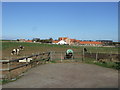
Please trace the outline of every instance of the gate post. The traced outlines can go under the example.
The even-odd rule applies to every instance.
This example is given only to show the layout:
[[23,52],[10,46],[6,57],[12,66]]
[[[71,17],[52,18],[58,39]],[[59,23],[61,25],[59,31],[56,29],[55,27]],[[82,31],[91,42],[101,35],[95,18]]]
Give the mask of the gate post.
[[98,59],[98,51],[96,54],[96,62]]
[[61,63],[63,61],[62,52],[61,53]]
[[9,71],[8,76],[8,80],[9,80],[13,79],[11,77],[10,65],[10,60],[7,64],[8,66],[8,73]]
[[50,53],[50,59],[52,62],[52,50]]
[[82,61],[84,61],[84,47],[82,51],[83,51],[82,55],[83,53],[82,57]]

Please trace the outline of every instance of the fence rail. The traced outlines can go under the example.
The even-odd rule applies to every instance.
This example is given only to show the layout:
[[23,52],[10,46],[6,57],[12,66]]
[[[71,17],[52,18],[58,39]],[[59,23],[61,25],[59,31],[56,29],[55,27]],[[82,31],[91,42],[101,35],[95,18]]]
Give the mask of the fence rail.
[[[0,70],[1,72],[2,70],[2,75],[1,79],[7,78],[12,79],[10,78],[15,78],[17,76],[23,72],[24,72],[29,69],[36,66],[37,65],[41,62],[42,63],[44,63],[50,59],[50,52],[45,52],[47,53],[41,53],[29,56],[17,59],[11,60],[0,60],[0,62],[2,65],[1,69]],[[19,60],[26,60],[26,62],[19,62]],[[30,58],[33,60],[29,61],[26,59],[30,59]],[[21,73],[17,73],[20,72],[21,72]],[[12,72],[12,76],[11,74]]]
[[119,56],[120,54],[116,54],[106,53],[85,53],[85,57],[88,58],[92,58],[98,61],[101,59],[106,59],[108,61],[119,61]]
[[[101,59],[107,60],[108,61],[112,61],[116,62],[119,61],[119,56],[120,54],[104,53],[97,52],[95,53],[89,52],[85,52],[84,50],[79,52],[74,52],[73,54],[74,58],[70,58],[74,60],[74,61],[78,60],[76,61],[83,61],[88,59],[89,58],[99,61]],[[49,52],[51,53],[50,56],[51,58],[49,59],[54,60],[65,60],[65,57],[64,59],[66,52],[56,52],[52,51],[54,52]]]
[[[55,61],[57,60],[63,62],[66,60],[65,55],[66,57],[66,52],[60,52],[50,51],[52,52],[41,53],[25,57],[17,59],[11,60],[0,60],[0,63],[2,63],[2,69],[0,69],[0,71],[4,72],[3,73],[3,77],[1,78],[10,78],[8,79],[14,78],[19,75],[23,72],[24,72],[29,69],[36,66],[37,65],[44,63],[47,61]],[[118,54],[109,54],[97,53],[99,52],[95,53],[85,52],[84,50],[79,52],[75,52],[74,51],[73,56],[71,59],[67,59],[70,61],[74,61],[81,62],[87,60],[89,58],[96,60],[101,59],[99,58],[104,59],[113,60],[111,59],[119,60],[118,57],[119,59],[118,55],[119,56]],[[20,63],[19,60],[29,59],[27,58],[31,58],[34,59],[29,62],[27,61],[23,63]],[[21,71],[21,73],[17,73],[20,71]]]
[[[51,61],[56,60],[67,60],[65,59],[66,53],[67,52],[57,52],[54,51],[50,52],[50,59]],[[69,60],[73,59],[71,60],[75,60],[79,59],[81,61],[83,57],[83,56],[82,52],[74,52],[73,54],[73,58],[69,59]]]
[[[49,58],[50,52],[46,52],[48,53],[42,53],[38,54],[25,57],[17,59],[11,60],[0,60],[0,63],[6,63],[10,64],[12,62],[18,62],[20,60],[26,59],[34,57],[37,57],[38,56],[47,54],[49,56],[46,58],[44,58],[44,60],[48,60]],[[31,64],[31,62],[25,62],[28,64],[23,64],[13,68],[6,69],[7,70],[12,70],[16,69],[20,67],[22,67],[26,65]],[[32,60],[32,62],[39,61],[41,61],[41,59],[37,60]],[[0,69],[0,71],[4,71],[5,69]],[[43,60],[43,59],[42,58],[42,60]],[[28,60],[26,60],[26,61],[27,61]]]

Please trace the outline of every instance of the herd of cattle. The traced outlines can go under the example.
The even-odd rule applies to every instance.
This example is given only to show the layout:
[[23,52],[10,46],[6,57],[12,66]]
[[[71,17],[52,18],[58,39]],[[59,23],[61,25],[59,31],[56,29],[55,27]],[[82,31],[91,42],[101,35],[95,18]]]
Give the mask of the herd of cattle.
[[20,45],[17,49],[13,49],[11,53],[11,55],[15,55],[16,54],[17,55],[21,52],[19,51],[24,49],[24,46]]
[[[64,57],[64,59],[74,59],[74,57],[73,53],[74,53],[72,49],[67,49],[66,53]],[[14,48],[11,53],[11,55],[19,55],[20,51],[23,50],[24,50],[24,46],[20,45],[17,49]],[[33,59],[31,58],[26,58],[24,59],[18,61],[20,62],[29,62]],[[86,52],[87,52],[87,49],[86,48],[82,49]]]
[[[24,46],[20,45],[17,49],[13,49],[11,53],[11,55],[19,55],[20,51],[23,50],[24,50]],[[21,60],[18,61],[21,62],[29,62],[34,59],[31,58],[25,58]]]
[[[64,59],[74,59],[74,54],[73,54],[74,53],[72,49],[67,49],[65,56],[64,56]],[[20,45],[17,49],[14,49],[12,50],[11,55],[19,55],[19,54],[21,50],[24,50],[24,46]],[[25,59],[19,60],[19,62],[30,62],[31,60],[34,60],[32,58],[24,58]],[[83,48],[83,50],[85,52],[85,56],[88,57],[86,55],[89,54],[90,57],[92,57],[93,55],[88,52],[87,48]],[[100,57],[100,56],[97,59],[98,62],[102,62],[105,63],[105,61],[103,61],[104,59],[103,59],[104,57]],[[96,57],[96,55],[94,55]],[[102,60],[102,61],[101,61]]]

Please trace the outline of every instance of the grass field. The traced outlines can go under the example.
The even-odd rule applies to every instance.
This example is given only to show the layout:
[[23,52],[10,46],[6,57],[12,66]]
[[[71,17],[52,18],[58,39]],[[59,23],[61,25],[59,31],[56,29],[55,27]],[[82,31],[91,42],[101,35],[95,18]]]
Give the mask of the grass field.
[[114,47],[100,47],[84,46],[77,46],[61,45],[57,45],[45,44],[35,43],[19,42],[2,42],[2,48],[1,46],[0,50],[2,50],[2,56],[1,58],[5,59],[9,58],[13,57],[11,58],[15,58],[17,57],[15,56],[11,56],[11,54],[10,54],[13,48],[17,48],[21,45],[25,47],[24,51],[19,52],[21,53],[21,54],[17,56],[18,58],[22,56],[26,56],[30,55],[34,53],[34,54],[39,53],[52,51],[61,52],[65,52],[66,50],[71,48],[71,50],[72,48],[74,52],[82,52],[82,50],[84,47],[87,48],[88,51],[94,53],[98,52],[101,53],[110,53],[117,54],[118,52],[118,48]]
[[[95,52],[104,53],[109,53],[116,54],[118,53],[118,49],[120,48],[112,47],[100,47],[84,46],[76,46],[62,45],[58,45],[46,44],[34,43],[18,42],[2,42],[2,47],[0,49],[2,52],[2,57],[0,57],[0,59],[5,60],[9,59],[8,60],[24,57],[27,56],[31,56],[29,55],[34,54],[45,52],[55,51],[58,52],[64,52],[68,49],[73,49],[74,52],[82,52],[82,51],[84,47],[87,48],[88,51],[92,53],[97,53]],[[105,62],[107,63],[96,62],[94,63],[95,59],[91,58],[84,58],[86,59],[82,62],[84,63],[95,64],[101,66],[109,68],[118,69],[120,69],[120,65],[113,62]],[[21,45],[25,47],[23,51],[20,52],[20,55],[12,55],[10,54],[12,50],[12,49],[17,48]],[[56,61],[52,61],[49,63],[56,63]],[[3,83],[6,82],[8,81],[3,81]],[[81,59],[82,61],[82,56]]]

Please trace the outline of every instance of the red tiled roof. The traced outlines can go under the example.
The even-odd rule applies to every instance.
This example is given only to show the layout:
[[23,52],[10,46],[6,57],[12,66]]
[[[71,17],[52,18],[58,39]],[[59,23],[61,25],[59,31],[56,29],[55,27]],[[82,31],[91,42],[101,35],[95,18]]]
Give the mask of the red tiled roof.
[[80,42],[80,40],[76,40],[76,42]]
[[80,44],[102,44],[102,42],[90,41],[80,41]]
[[59,40],[65,40],[69,37],[59,37]]
[[71,43],[72,42],[76,41],[76,39],[70,39]]
[[54,41],[53,39],[52,43],[58,43],[60,41]]
[[27,40],[24,42],[32,42],[32,40]]

